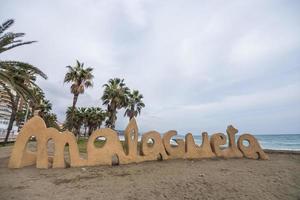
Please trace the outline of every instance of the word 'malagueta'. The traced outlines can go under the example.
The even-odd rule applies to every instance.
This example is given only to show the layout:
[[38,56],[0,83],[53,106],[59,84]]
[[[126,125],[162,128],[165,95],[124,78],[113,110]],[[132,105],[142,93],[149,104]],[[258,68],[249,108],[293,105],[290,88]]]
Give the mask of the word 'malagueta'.
[[[50,165],[54,168],[65,168],[66,164],[64,156],[65,147],[68,143],[70,158],[70,166],[73,167],[103,165],[112,165],[112,157],[117,156],[120,164],[137,163],[145,161],[157,160],[159,158],[163,160],[172,159],[195,159],[219,157],[226,158],[240,158],[244,157],[252,159],[261,159],[265,160],[269,158],[263,151],[255,137],[250,134],[244,134],[238,137],[237,145],[235,142],[235,135],[239,131],[231,125],[227,127],[228,142],[228,147],[222,149],[220,146],[226,144],[227,138],[223,133],[215,133],[209,138],[206,132],[202,133],[202,143],[200,146],[195,143],[193,136],[190,132],[185,136],[185,140],[179,139],[174,139],[177,145],[171,145],[170,140],[177,135],[177,131],[167,131],[161,139],[161,134],[153,130],[142,135],[140,147],[138,149],[138,127],[134,118],[130,121],[124,133],[125,139],[123,146],[119,139],[118,133],[111,129],[107,128],[102,128],[94,131],[88,140],[87,147],[87,159],[81,158],[79,152],[75,136],[69,131],[60,132],[53,128],[47,128],[42,118],[35,116],[26,123],[17,137],[9,162],[8,168],[21,168],[25,166],[36,164],[36,168],[49,168]],[[37,142],[37,152],[32,152],[27,149],[27,143],[33,135]],[[54,143],[54,155],[49,157],[47,147],[48,141],[52,139]],[[101,147],[96,147],[93,142],[100,137],[105,137],[105,144]],[[243,143],[244,139],[250,144],[246,146]]]

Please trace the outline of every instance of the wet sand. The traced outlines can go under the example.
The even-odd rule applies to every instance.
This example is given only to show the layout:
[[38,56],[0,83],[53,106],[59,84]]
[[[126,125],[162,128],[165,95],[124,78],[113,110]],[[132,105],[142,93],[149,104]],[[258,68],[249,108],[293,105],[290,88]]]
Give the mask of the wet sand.
[[267,153],[270,157],[270,161],[264,161],[244,159],[234,159],[180,160],[158,161],[147,162],[143,163],[108,167],[108,166],[43,170],[37,169],[33,166],[20,169],[7,169],[8,157],[12,147],[0,147],[0,200],[6,200],[10,199],[19,200],[38,200],[49,199],[79,200],[104,199],[102,200],[134,199],[226,199],[300,199],[300,154],[283,152],[275,153]]

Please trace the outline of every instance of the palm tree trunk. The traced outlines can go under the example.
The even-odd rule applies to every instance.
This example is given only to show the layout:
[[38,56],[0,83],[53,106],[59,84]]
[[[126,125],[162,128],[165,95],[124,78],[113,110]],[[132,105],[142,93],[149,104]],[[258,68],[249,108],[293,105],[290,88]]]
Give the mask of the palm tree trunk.
[[92,128],[93,127],[89,126],[88,131],[88,136],[90,136],[92,132]]
[[33,106],[31,108],[31,114],[32,116],[30,117],[34,116],[34,111],[35,113],[36,108],[37,107]]
[[129,121],[134,117],[134,111],[135,111],[133,106],[131,106],[130,114]]
[[134,116],[134,105],[131,105],[129,110],[125,110],[128,111],[127,114],[127,115],[129,118],[129,123]]
[[117,115],[117,111],[115,110],[112,111],[111,122],[111,129],[115,129],[115,125],[117,116],[115,115]]
[[73,100],[72,109],[74,112],[74,108],[75,109],[78,98],[79,94],[74,94]]
[[8,139],[13,126],[13,124],[15,120],[16,115],[16,111],[17,110],[13,109],[10,117],[9,124],[7,130],[6,136],[4,142],[4,146],[8,141]]
[[87,127],[88,126],[84,125],[84,130],[85,128],[84,133],[85,138],[87,135]]
[[[72,107],[71,112],[72,120],[74,117],[74,113],[75,109],[79,94],[74,94]],[[72,132],[74,131],[76,136],[77,142],[79,138],[78,134],[79,135],[76,128],[74,128],[74,126],[73,121],[71,127],[71,132]]]
[[28,118],[29,108],[29,104],[27,103],[25,116],[24,121],[25,124]]
[[4,142],[4,146],[8,141],[8,140],[11,130],[12,130],[14,121],[15,121],[17,110],[19,100],[19,96],[17,96],[15,101],[14,103],[14,99],[11,99],[12,103],[12,111],[9,122],[6,135]]

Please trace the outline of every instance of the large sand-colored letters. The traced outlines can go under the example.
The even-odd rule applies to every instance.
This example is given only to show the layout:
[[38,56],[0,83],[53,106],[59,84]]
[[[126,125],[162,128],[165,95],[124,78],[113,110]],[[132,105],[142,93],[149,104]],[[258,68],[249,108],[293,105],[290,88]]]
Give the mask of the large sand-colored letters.
[[[243,154],[246,158],[255,159],[261,159],[265,160],[269,159],[267,155],[262,149],[259,144],[255,137],[249,134],[244,134],[240,136],[238,140],[238,145],[239,149],[243,152]],[[244,140],[248,141],[249,145],[250,146],[244,146],[243,143]]]
[[[227,148],[219,147],[226,144],[226,136],[221,133],[212,134],[210,141],[207,132],[202,133],[202,142],[201,146],[195,144],[193,135],[189,133],[185,136],[185,140],[181,139],[173,139],[177,145],[171,144],[171,138],[177,135],[177,131],[168,131],[161,137],[160,133],[153,131],[148,132],[143,135],[141,141],[139,149],[138,136],[138,129],[135,118],[131,120],[124,132],[125,140],[122,144],[116,131],[108,128],[104,128],[94,131],[88,140],[87,147],[87,159],[81,158],[79,152],[75,136],[70,131],[60,132],[53,128],[47,128],[42,118],[36,116],[28,121],[21,130],[17,138],[12,151],[8,166],[10,168],[20,168],[35,164],[37,168],[66,168],[65,153],[65,147],[69,146],[70,167],[103,165],[113,165],[113,158],[117,158],[119,164],[124,164],[135,163],[154,160],[180,159],[196,159],[217,157],[228,158],[239,158],[244,157],[252,159],[268,159],[268,156],[263,151],[255,137],[249,134],[244,134],[239,137],[237,144],[235,142],[235,135],[239,131],[232,126],[228,126],[226,131],[229,139],[229,144]],[[28,151],[27,144],[31,137],[35,138],[37,144],[37,148],[36,152]],[[48,155],[48,140],[52,140],[54,144],[54,156]],[[105,144],[101,147],[95,147],[94,142],[100,137],[105,138]],[[249,145],[245,146],[242,141],[248,141]]]
[[235,135],[238,131],[237,128],[236,130],[232,125],[228,126],[226,131],[229,139],[229,145],[227,148],[223,149],[220,148],[220,145],[225,145],[226,143],[226,137],[224,134],[220,133],[213,134],[211,140],[211,145],[213,150],[216,154],[218,157],[229,158],[242,158],[243,156],[243,155],[235,143]]
[[177,146],[173,145],[170,144],[170,141],[173,136],[177,135],[177,132],[175,131],[169,131],[165,133],[163,137],[163,143],[165,150],[168,155],[169,158],[172,159],[180,158],[184,158],[185,154],[185,144],[184,140],[180,139],[174,139],[174,140],[177,144]]
[[[66,131],[62,133],[53,128],[47,128],[43,120],[39,117],[34,117],[25,124],[18,135],[11,155],[8,166],[11,168],[18,168],[30,165],[35,164],[37,168],[47,168],[51,165],[48,161],[53,161],[52,166],[54,168],[65,168],[64,151],[66,143],[69,145],[70,159],[71,163],[69,164],[73,167],[82,166],[86,165],[86,161],[80,158],[77,144],[75,136],[70,132]],[[26,148],[28,140],[34,135],[37,143],[37,152],[31,152]],[[47,145],[48,141],[52,139],[54,141],[54,157],[48,156]]]
[[161,137],[159,133],[155,131],[151,131],[146,133],[142,136],[141,145],[141,152],[142,156],[140,159],[144,161],[155,160],[160,160],[160,159],[164,160],[168,159],[168,157],[163,145]]
[[215,153],[213,153],[208,137],[208,133],[204,132],[202,134],[202,144],[203,145],[199,146],[196,144],[195,143],[193,135],[190,133],[188,133],[185,137],[185,142],[186,158],[190,159],[209,158],[215,157]]

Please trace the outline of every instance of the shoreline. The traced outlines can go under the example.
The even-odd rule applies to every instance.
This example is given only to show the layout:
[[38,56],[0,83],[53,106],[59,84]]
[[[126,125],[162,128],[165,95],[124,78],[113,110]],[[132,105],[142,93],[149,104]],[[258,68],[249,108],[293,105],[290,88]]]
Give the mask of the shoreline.
[[264,152],[270,154],[276,154],[274,153],[279,154],[293,154],[300,155],[300,150],[284,150],[268,149],[263,149]]

